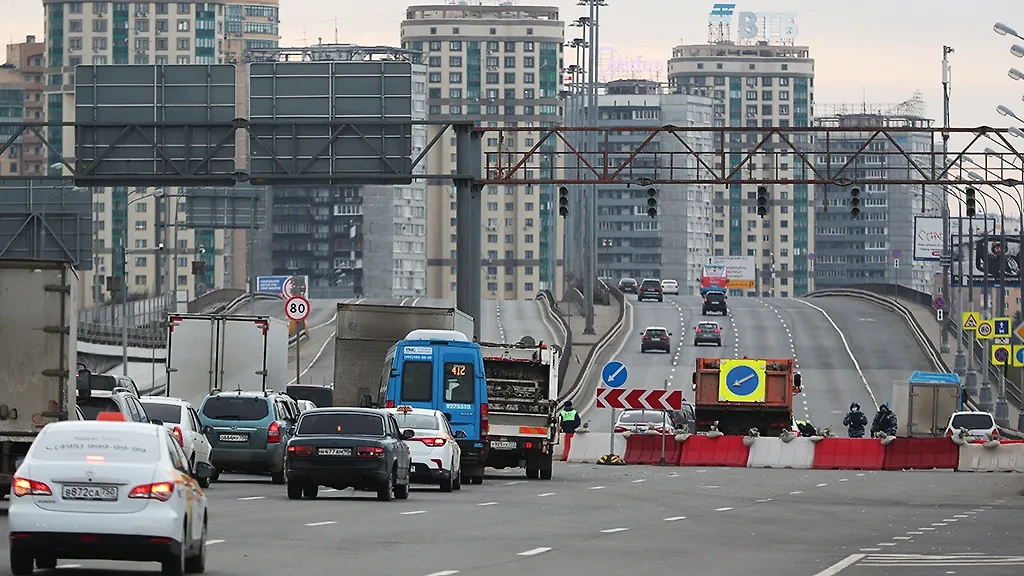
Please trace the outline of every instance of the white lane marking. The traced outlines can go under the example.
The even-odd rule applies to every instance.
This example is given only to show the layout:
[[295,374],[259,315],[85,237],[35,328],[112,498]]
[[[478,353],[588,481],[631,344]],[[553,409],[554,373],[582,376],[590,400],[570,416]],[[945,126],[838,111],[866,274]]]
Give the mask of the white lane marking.
[[718,489],[721,487],[714,485],[704,485],[706,486],[701,486],[702,489]]
[[621,532],[628,531],[628,528],[614,528],[610,529],[603,530],[600,532],[608,534]]
[[815,486],[818,488],[824,487],[828,485],[827,483],[820,483]]
[[664,519],[664,521],[669,522],[673,522],[683,520],[687,518],[684,516],[676,516],[674,517],[669,517]]
[[843,478],[838,480],[840,482],[847,482],[848,480],[847,478]]
[[56,567],[59,569],[75,569],[82,568],[82,565],[76,564],[65,564],[67,565],[62,565]]
[[954,518],[968,518],[968,515],[966,514],[961,514],[957,515],[954,515]]
[[237,500],[242,501],[248,501],[261,500],[267,498],[264,496],[253,496],[251,497],[243,497],[237,498]]
[[550,493],[546,493],[538,494],[538,497],[546,497],[551,496],[557,494],[553,492],[548,492]]
[[867,556],[866,554],[852,554],[847,557],[814,575],[815,576],[836,576],[844,570]]
[[947,526],[947,523],[932,523],[932,526]]
[[648,481],[645,479],[638,479],[631,482],[636,483],[642,483]]
[[327,525],[336,524],[336,521],[323,521],[321,522],[307,523],[306,526],[312,527],[323,526]]
[[755,502],[759,503],[762,503],[769,502],[773,500],[772,498],[768,498],[764,499],[759,499]]
[[223,543],[226,541],[222,539],[215,539],[213,540],[209,540],[207,541],[207,545],[211,545]]
[[432,573],[425,576],[452,576],[460,572],[456,570],[444,570],[446,571],[441,571]]
[[917,529],[919,530],[926,531],[934,531],[937,529],[933,527],[921,527]]
[[715,509],[716,512],[721,512],[733,510],[733,508],[731,507],[723,507],[721,508]]
[[922,535],[925,533],[918,531],[910,531],[906,533],[909,535]]
[[857,473],[856,476],[861,477],[865,476],[865,474],[863,473]]
[[479,503],[478,506],[489,506],[498,504],[498,502],[494,501],[489,502]]
[[880,548],[862,548],[861,547],[860,552],[877,552],[883,550]]
[[803,491],[794,491],[790,492],[790,495],[798,495],[803,493]]
[[889,547],[896,546],[896,543],[886,542],[882,543],[879,543],[878,546],[887,546]]
[[512,481],[504,483],[504,485],[509,486],[517,485],[526,483],[526,481]]
[[904,541],[908,540],[912,540],[912,536],[896,536],[892,538],[895,540],[904,540]]
[[428,511],[422,510],[418,510],[416,511],[412,511],[402,512],[401,515],[413,515],[424,514]]
[[588,488],[591,490],[596,490],[603,489],[606,487],[602,485],[603,486],[595,486]]
[[854,366],[874,405],[878,405],[877,400],[865,375],[858,361],[852,351],[845,335],[838,326],[829,314],[823,309],[802,299],[795,299],[800,302],[822,313],[826,319],[832,326],[840,337],[844,347]]
[[518,554],[520,556],[532,556],[544,553],[552,549],[549,547],[541,547],[525,551]]

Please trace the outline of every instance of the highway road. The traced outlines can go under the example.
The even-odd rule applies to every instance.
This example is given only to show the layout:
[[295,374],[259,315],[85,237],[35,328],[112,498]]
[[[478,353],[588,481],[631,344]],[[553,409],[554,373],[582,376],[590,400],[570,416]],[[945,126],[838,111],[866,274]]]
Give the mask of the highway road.
[[484,307],[488,312],[484,318],[485,322],[482,328],[481,338],[485,341],[504,343],[517,343],[525,336],[530,336],[538,342],[556,342],[545,322],[542,308],[543,302],[535,300],[509,300],[507,301],[485,301]]
[[[206,491],[211,505],[207,575],[323,574],[329,566],[345,566],[344,572],[366,576],[418,576],[556,574],[575,576],[645,573],[678,573],[715,575],[862,576],[881,574],[920,576],[949,573],[989,576],[1021,574],[1021,566],[990,566],[980,561],[969,567],[947,568],[882,566],[880,554],[963,553],[1018,555],[1018,521],[1023,505],[1020,475],[960,474],[949,472],[861,472],[711,468],[603,467],[557,463],[552,481],[525,481],[516,474],[488,477],[483,484],[445,495],[432,488],[414,491],[408,501],[376,502],[369,493],[327,492],[317,501],[288,501],[283,486],[272,486],[267,480],[229,476]],[[158,573],[157,565],[85,561],[60,561],[62,575],[129,576]],[[7,538],[0,541],[0,575],[7,576]],[[853,556],[860,566],[831,568]],[[0,530],[7,530],[6,519],[0,516]]]

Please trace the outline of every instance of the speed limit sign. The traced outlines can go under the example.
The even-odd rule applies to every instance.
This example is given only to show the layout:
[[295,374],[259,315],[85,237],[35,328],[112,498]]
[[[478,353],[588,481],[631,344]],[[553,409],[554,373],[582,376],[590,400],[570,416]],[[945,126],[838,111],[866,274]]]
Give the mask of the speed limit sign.
[[295,322],[299,322],[305,320],[308,316],[310,312],[310,303],[304,296],[293,296],[286,301],[285,308],[285,312],[288,319]]

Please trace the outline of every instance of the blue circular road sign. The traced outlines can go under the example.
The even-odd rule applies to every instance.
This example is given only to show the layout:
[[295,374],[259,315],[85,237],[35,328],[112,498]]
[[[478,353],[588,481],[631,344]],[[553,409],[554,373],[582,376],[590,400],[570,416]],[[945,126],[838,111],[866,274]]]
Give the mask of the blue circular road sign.
[[934,295],[932,303],[934,310],[943,310],[945,307],[945,298],[941,295]]
[[894,249],[892,252],[892,257],[898,260],[901,256],[901,251],[898,249]]
[[760,386],[760,380],[758,374],[751,367],[742,365],[731,368],[726,377],[726,383],[730,392],[734,395],[739,397],[748,396],[755,393]]
[[808,260],[813,261],[814,259],[814,253],[808,253],[807,258]]
[[618,388],[626,383],[628,375],[628,371],[622,363],[617,361],[611,361],[606,364],[602,370],[602,382],[612,388]]
[[1024,347],[1020,348],[1017,348],[1015,356],[1016,360],[1016,363],[1020,364],[1024,364]]
[[997,361],[1005,363],[1009,357],[1009,351],[1005,348],[999,348],[995,350],[994,355]]

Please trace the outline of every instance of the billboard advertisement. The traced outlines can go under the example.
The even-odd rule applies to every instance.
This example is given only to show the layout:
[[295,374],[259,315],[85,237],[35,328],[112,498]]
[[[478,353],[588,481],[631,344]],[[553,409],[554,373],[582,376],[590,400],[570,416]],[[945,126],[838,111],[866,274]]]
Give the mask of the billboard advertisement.
[[256,291],[259,293],[268,293],[280,295],[286,298],[297,295],[306,295],[307,291],[306,288],[309,284],[309,276],[290,276],[282,275],[280,276],[258,276],[256,283]]
[[729,289],[756,289],[755,256],[714,256],[709,259],[709,263],[723,265],[726,267]]
[[[914,261],[940,261],[943,239],[943,229],[941,216],[916,216],[914,223]],[[950,233],[952,237],[963,235],[968,237],[973,219],[973,232],[978,235],[995,231],[995,217],[980,217],[968,218],[950,216]]]
[[1005,274],[1007,288],[1021,285],[1019,280],[1022,261],[1020,241],[1016,235],[1006,237],[1004,243],[998,235],[976,234],[973,239],[973,254],[971,250],[971,237],[967,235],[952,236],[953,242],[951,253],[952,268],[951,281],[954,286],[998,287],[1001,274]]

